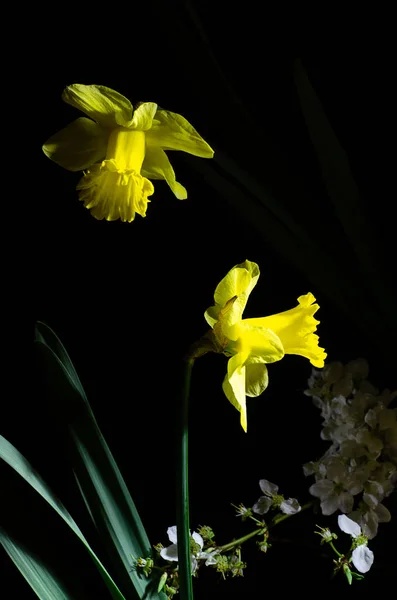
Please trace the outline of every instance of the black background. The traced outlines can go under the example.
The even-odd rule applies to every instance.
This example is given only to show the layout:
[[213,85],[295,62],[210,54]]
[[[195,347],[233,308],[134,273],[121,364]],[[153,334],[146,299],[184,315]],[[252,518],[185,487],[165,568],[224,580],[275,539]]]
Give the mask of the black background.
[[[91,532],[67,460],[62,437],[51,420],[33,364],[33,326],[38,318],[54,328],[72,357],[101,428],[124,475],[152,543],[167,543],[166,528],[175,523],[175,472],[178,425],[178,382],[181,359],[187,347],[207,330],[202,312],[211,304],[216,285],[232,266],[247,259],[257,262],[262,274],[244,313],[246,317],[263,316],[293,307],[298,296],[312,290],[320,305],[320,340],[331,360],[347,361],[363,355],[370,361],[370,380],[381,388],[396,388],[396,316],[394,190],[387,182],[392,144],[390,96],[392,69],[387,40],[333,29],[323,45],[297,43],[281,25],[277,35],[268,16],[192,2],[168,5],[156,2],[131,14],[120,9],[101,15],[76,10],[69,22],[54,14],[24,36],[25,57],[21,77],[15,67],[14,101],[4,94],[9,153],[3,229],[6,288],[4,385],[8,388],[3,405],[2,432],[33,464],[66,505],[84,530]],[[241,430],[238,414],[224,397],[221,386],[227,364],[224,356],[207,355],[194,366],[191,397],[190,464],[191,525],[211,524],[221,544],[249,530],[236,519],[230,503],[252,505],[260,494],[258,482],[262,477],[279,484],[281,491],[307,502],[310,480],[303,477],[301,464],[319,457],[328,446],[320,441],[320,417],[303,392],[312,366],[302,357],[289,356],[269,367],[270,387],[259,399],[248,399],[248,434]],[[80,175],[64,171],[41,154],[41,145],[48,137],[81,114],[60,101],[63,87],[75,82],[101,84],[118,90],[134,102],[150,101],[185,116],[216,151],[212,161],[169,152],[178,180],[188,189],[188,200],[179,202],[164,183],[158,181],[146,217],[127,223],[95,221],[78,200],[74,189]],[[347,589],[344,580],[328,583],[333,564],[312,532],[316,523],[335,528],[336,519],[302,514],[279,526],[273,548],[266,557],[249,544],[243,552],[248,564],[244,579],[222,580],[208,569],[195,584],[195,598],[241,598],[294,591]],[[28,529],[34,548],[46,551],[49,536],[55,544],[50,556],[59,570],[74,567],[84,598],[104,597],[102,584],[88,558],[63,525],[6,469],[5,486],[20,486],[19,505],[6,504],[1,516],[21,531]],[[359,201],[344,213],[328,194],[305,122],[294,78],[302,65],[345,152],[359,191]],[[394,522],[382,525],[372,545],[376,562],[364,582],[352,584],[356,590],[371,592],[394,580],[396,527]],[[17,587],[10,597],[34,598],[16,570],[4,556],[4,580]],[[385,502],[395,516],[395,498]]]

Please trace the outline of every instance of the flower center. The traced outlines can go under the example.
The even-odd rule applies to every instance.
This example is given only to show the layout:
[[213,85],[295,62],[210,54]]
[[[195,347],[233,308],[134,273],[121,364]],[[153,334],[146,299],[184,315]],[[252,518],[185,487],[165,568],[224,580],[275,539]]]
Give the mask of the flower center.
[[134,171],[139,174],[140,172],[145,155],[145,132],[141,131],[135,131],[120,127],[113,130],[110,135],[107,148],[106,160],[114,160],[117,166],[120,171]]

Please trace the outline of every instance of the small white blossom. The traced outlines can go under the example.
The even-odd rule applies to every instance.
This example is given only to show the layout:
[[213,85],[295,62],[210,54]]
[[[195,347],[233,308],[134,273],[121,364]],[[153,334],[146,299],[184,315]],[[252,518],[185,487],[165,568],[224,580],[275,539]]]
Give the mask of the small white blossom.
[[336,534],[332,533],[329,528],[323,528],[317,525],[320,531],[316,531],[315,533],[321,536],[322,540],[321,539],[321,544],[325,543],[332,542],[332,540],[337,538]]
[[[211,565],[217,563],[214,557],[218,552],[218,550],[212,548],[210,552],[202,552],[202,550],[204,543],[202,536],[196,532],[192,532],[191,537],[200,549],[191,555],[192,573],[196,571],[198,564],[198,560],[202,560],[206,559],[205,565]],[[160,552],[160,556],[164,559],[170,561],[178,561],[177,531],[177,526],[172,526],[167,529],[167,534],[171,542],[172,542],[170,546],[163,548]]]
[[278,494],[278,486],[265,479],[259,481],[260,488],[265,495],[260,497],[252,509],[255,513],[262,515],[268,512],[271,506],[279,507],[284,514],[295,514],[301,510],[300,506],[297,499],[292,498],[285,500],[282,496]]
[[345,515],[338,515],[338,524],[341,530],[348,534],[350,534],[352,538],[359,541],[358,545],[354,549],[352,553],[352,561],[357,570],[362,573],[368,572],[372,565],[374,560],[374,554],[367,546],[367,541],[361,530],[360,526],[355,522]]
[[320,498],[321,502],[321,510],[324,515],[331,515],[338,509],[344,513],[352,511],[354,501],[353,496],[359,493],[363,489],[360,481],[351,472],[350,474],[348,468],[342,458],[334,457],[329,460],[327,467],[327,478],[319,480],[309,488],[309,492],[314,496]]
[[205,566],[208,566],[213,565],[217,563],[215,556],[219,554],[219,550],[217,549],[208,549],[211,551],[207,551],[203,552],[201,551],[196,555],[198,560],[204,560],[205,558]]

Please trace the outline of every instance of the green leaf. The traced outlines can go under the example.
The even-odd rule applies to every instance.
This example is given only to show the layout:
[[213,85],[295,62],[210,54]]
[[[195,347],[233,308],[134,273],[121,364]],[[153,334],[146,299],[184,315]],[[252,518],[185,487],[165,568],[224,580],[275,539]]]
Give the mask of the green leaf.
[[[381,245],[375,229],[372,225],[370,213],[362,199],[350,165],[348,155],[342,146],[324,110],[319,97],[312,85],[301,61],[296,59],[293,66],[295,83],[305,123],[316,155],[317,161],[327,192],[348,240],[353,249],[355,256],[361,270],[360,283],[365,275],[371,283],[367,291],[372,302],[365,304],[365,326],[382,341],[382,350],[387,353],[382,338],[393,340],[394,336],[390,335],[390,327],[397,327],[397,318],[395,308],[395,288],[381,273],[379,265],[383,259],[380,253]],[[378,311],[388,315],[388,332],[383,328]],[[379,332],[372,326],[373,320],[376,328],[382,327]],[[361,307],[355,306],[356,315]],[[394,346],[390,345],[391,354]],[[371,327],[367,327],[370,321]],[[338,276],[340,281],[341,272]]]
[[10,536],[0,527],[0,542],[9,556],[38,597],[42,600],[74,600],[67,590],[65,585],[58,580],[58,579],[41,560],[26,549],[20,543]]
[[69,513],[40,477],[21,453],[9,442],[4,437],[0,435],[0,457],[10,466],[38,492],[61,517],[65,521],[78,537],[87,549],[104,580],[114,600],[126,600],[107,571],[91,548],[81,531]]
[[193,600],[193,590],[191,568],[190,535],[189,518],[188,470],[188,411],[190,387],[192,369],[194,364],[194,358],[184,362],[182,393],[181,420],[179,455],[180,462],[179,466],[178,475],[177,514],[176,516],[177,528],[177,539],[180,594],[184,600]]
[[104,542],[113,562],[122,589],[131,590],[133,597],[148,600],[165,600],[165,593],[158,593],[155,584],[135,568],[130,557],[147,557],[152,555],[151,546],[137,510],[117,465],[98,426],[80,381],[66,350],[54,332],[45,323],[37,323],[36,328],[37,354],[48,388],[50,401],[61,422],[68,427],[73,450],[73,470],[81,493],[89,513]]

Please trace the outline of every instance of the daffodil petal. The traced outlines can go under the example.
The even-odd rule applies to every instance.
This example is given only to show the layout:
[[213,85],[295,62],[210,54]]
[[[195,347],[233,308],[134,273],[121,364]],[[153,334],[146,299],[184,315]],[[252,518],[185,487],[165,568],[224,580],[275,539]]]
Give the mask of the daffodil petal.
[[248,319],[244,320],[245,323],[253,326],[264,327],[272,330],[280,339],[283,345],[286,354],[296,354],[308,358],[313,366],[321,369],[324,365],[324,361],[327,356],[323,348],[318,345],[319,337],[314,333],[319,323],[313,316],[319,308],[319,304],[314,304],[315,298],[311,292],[298,298],[299,305],[290,310],[263,318]]
[[147,142],[148,146],[159,147],[165,150],[177,150],[186,152],[199,157],[208,158],[213,158],[214,151],[185,118],[178,114],[163,110],[157,110],[152,128],[148,131],[147,138]]
[[117,126],[128,127],[131,122],[133,112],[133,108],[131,102],[118,92],[104,86],[92,85],[73,84],[65,88],[62,95],[62,99],[67,103],[82,111],[94,120],[105,127],[110,128]]
[[214,327],[214,326],[218,320],[220,311],[221,311],[221,307],[219,306],[211,306],[206,311],[205,310],[204,317],[208,324],[212,327]]
[[245,432],[247,431],[246,395],[245,392],[245,368],[244,363],[246,357],[241,353],[229,358],[227,373],[223,383],[223,389],[226,396],[231,403],[240,413],[240,423]]
[[228,327],[222,323],[222,330],[225,336],[230,340],[235,340],[239,350],[249,356],[248,363],[272,363],[282,359],[284,356],[284,347],[279,337],[270,329],[253,326],[249,323],[252,319],[248,319],[240,321],[233,325]]
[[[247,260],[232,268],[216,287],[214,295],[216,306],[206,310],[205,317],[209,325],[213,326],[215,315],[219,314],[220,309],[224,307],[228,304],[227,310],[222,313],[222,322],[227,326],[236,323],[241,317],[247,302],[250,293],[256,284],[260,274],[258,264]],[[231,302],[234,297],[235,301]]]
[[81,117],[71,123],[63,129],[52,136],[46,141],[42,148],[45,155],[59,165],[71,171],[80,171],[86,169],[103,158],[106,153],[108,134],[105,129],[92,120],[85,117]]
[[268,386],[269,381],[267,368],[265,363],[257,362],[249,362],[249,358],[245,365],[246,372],[245,387],[245,392],[247,396],[252,397],[257,397],[265,391]]
[[149,179],[164,179],[178,199],[182,200],[187,198],[187,191],[181,184],[176,181],[175,173],[165,152],[159,148],[147,148],[146,153],[141,172],[143,176]]
[[[157,109],[157,104],[151,102],[147,102],[139,105],[137,109],[134,111],[131,123],[130,122],[129,128],[134,130],[145,131],[150,130],[151,126],[152,128],[153,118]],[[145,137],[147,142],[147,134]]]

